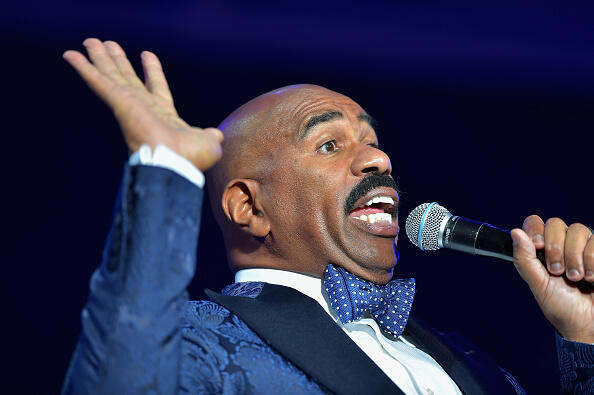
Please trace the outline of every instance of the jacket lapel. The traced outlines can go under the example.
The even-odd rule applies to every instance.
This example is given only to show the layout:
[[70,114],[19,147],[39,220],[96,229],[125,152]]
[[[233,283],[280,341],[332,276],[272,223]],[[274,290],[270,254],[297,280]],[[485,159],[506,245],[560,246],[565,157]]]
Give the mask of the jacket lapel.
[[215,302],[225,307],[242,319],[251,329],[264,339],[277,351],[319,383],[331,391],[338,394],[403,394],[398,388],[358,347],[332,320],[316,301],[291,288],[270,284],[266,284],[256,298],[223,295],[206,289],[206,294]]
[[416,318],[410,316],[404,334],[412,339],[416,346],[433,357],[451,377],[465,394],[516,394],[515,390],[505,377],[500,369],[489,356],[464,340],[460,335],[443,334],[431,329],[426,325],[421,324]]

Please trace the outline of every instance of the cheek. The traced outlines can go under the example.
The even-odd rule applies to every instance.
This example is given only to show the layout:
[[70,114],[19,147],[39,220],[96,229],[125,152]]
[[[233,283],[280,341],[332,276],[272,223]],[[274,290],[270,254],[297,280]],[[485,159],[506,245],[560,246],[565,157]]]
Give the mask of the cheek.
[[345,190],[347,189],[344,183],[344,178],[334,173],[326,171],[316,171],[306,180],[301,183],[308,186],[308,194],[306,198],[312,203],[315,225],[319,233],[319,237],[326,242],[331,242],[335,244],[344,237],[344,230],[346,223],[346,219],[344,215]]
[[331,178],[324,172],[318,169],[314,169],[308,172],[295,172],[294,179],[287,193],[294,204],[296,220],[303,231],[310,233],[309,237],[313,239],[328,238],[329,228],[336,227],[331,224],[336,222],[336,217],[337,209],[340,204],[337,199],[336,186]]
[[315,183],[302,177],[298,172],[278,171],[273,181],[267,189],[266,198],[269,208],[269,214],[273,222],[276,223],[275,229],[277,233],[292,232],[299,232],[298,228],[303,226],[315,213],[317,199],[316,192]]
[[[317,239],[337,238],[339,231],[339,227],[344,227],[344,202],[348,188],[346,184],[344,168],[335,164],[323,163],[297,158],[293,160],[288,160],[278,166],[275,175],[273,188],[274,194],[269,196],[274,203],[275,209],[275,214],[282,214],[279,222],[286,226],[291,226],[293,231],[309,233],[308,238]],[[283,155],[285,159],[292,155]],[[336,171],[339,166],[343,171]]]

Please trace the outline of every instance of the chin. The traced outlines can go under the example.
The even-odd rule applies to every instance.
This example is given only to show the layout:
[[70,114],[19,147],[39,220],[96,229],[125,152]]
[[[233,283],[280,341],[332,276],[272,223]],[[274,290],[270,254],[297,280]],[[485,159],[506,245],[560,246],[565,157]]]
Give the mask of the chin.
[[360,277],[377,284],[382,284],[382,285],[387,283],[392,279],[393,275],[393,267],[389,269],[378,268],[368,269],[365,270],[365,275],[360,275]]
[[398,238],[378,238],[376,237],[368,240],[358,239],[355,243],[349,244],[347,249],[343,250],[347,254],[347,259],[337,257],[334,261],[352,273],[366,280],[379,284],[384,284],[388,282],[392,279],[398,259],[398,254],[395,242]]
[[383,275],[388,276],[391,278],[393,276],[395,267],[397,262],[395,257],[392,257],[394,258],[386,262],[381,262],[374,266],[371,267],[379,269],[377,271]]
[[398,254],[393,244],[388,253],[383,254],[379,254],[372,258],[362,261],[365,262],[363,266],[364,268],[373,278],[365,278],[376,283],[384,284],[388,282],[393,278],[394,270],[398,260]]
[[392,253],[390,257],[386,257],[386,259],[377,259],[378,257],[363,259],[353,262],[351,267],[344,267],[354,274],[366,280],[379,284],[385,284],[391,280],[393,276],[394,270],[397,260],[396,254]]

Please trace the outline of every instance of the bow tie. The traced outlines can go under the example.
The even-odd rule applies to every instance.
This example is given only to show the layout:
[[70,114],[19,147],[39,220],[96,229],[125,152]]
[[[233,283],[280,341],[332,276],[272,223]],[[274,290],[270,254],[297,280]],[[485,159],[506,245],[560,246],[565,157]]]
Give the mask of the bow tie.
[[395,279],[384,285],[376,285],[353,274],[340,267],[330,264],[325,268],[324,284],[330,305],[337,313],[342,323],[349,323],[359,319],[368,311],[372,314],[379,326],[386,332],[397,337],[402,333],[408,319],[415,291],[415,278],[401,279]]

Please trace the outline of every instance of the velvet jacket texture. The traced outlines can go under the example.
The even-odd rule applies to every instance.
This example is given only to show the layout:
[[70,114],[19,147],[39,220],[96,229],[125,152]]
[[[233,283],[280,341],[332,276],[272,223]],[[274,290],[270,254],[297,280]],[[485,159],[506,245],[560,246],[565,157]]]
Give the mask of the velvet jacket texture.
[[[186,288],[194,275],[203,191],[172,171],[152,166],[126,166],[101,264],[92,276],[88,301],[82,312],[82,331],[64,382],[63,393],[106,394],[149,393],[154,394],[193,393],[254,394],[381,394],[402,393],[382,371],[351,341],[314,300],[290,288],[257,282],[232,284],[219,293],[207,290],[210,301],[188,301]],[[486,355],[454,334],[446,334],[430,329],[411,316],[404,333],[420,348],[431,355],[448,373],[465,394],[509,394],[524,393],[513,377],[499,367]],[[568,392],[586,393],[594,388],[594,346],[557,339],[563,389]]]

